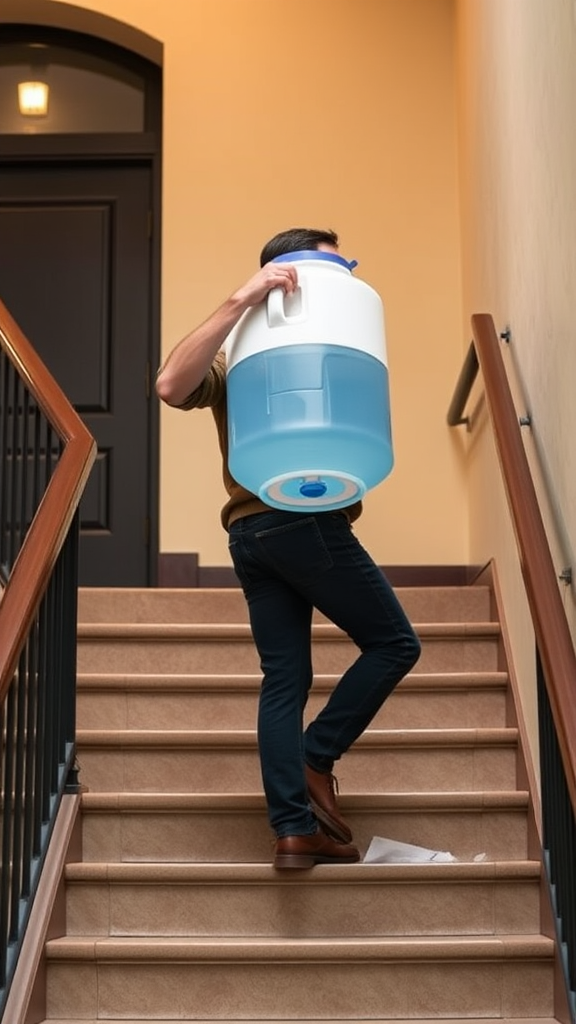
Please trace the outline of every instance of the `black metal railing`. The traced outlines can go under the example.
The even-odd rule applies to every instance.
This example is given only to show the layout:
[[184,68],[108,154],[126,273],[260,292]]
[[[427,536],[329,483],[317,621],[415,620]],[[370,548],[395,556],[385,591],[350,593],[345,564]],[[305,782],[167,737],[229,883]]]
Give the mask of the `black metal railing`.
[[518,549],[519,558],[536,640],[536,673],[538,692],[543,853],[566,986],[567,1002],[573,1019],[576,1023],[576,888],[574,876],[576,861],[576,656],[526,454],[521,438],[520,421],[516,413],[493,320],[487,313],[472,316],[473,339],[461,371],[447,417],[450,426],[470,422],[463,414],[478,372],[482,372],[485,395]]
[[543,852],[551,905],[554,913],[556,933],[564,973],[566,978],[573,1019],[576,1019],[576,889],[575,866],[576,844],[576,819],[568,788],[559,744],[541,660],[537,649],[536,654],[537,666],[538,708],[541,777]]
[[0,1018],[3,1013],[63,792],[77,788],[75,756],[78,506],[95,454],[95,443],[0,302],[0,842]]
[[2,804],[1,813],[0,925],[0,993],[6,993],[14,970],[61,795],[75,784],[75,621],[77,522],[76,518],[58,560],[19,659],[17,670],[0,712],[3,740],[0,768]]

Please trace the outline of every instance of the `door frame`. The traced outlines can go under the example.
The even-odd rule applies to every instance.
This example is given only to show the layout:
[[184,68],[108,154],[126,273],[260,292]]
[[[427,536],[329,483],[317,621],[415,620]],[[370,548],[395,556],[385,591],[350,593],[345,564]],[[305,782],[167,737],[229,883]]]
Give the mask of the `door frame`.
[[135,27],[111,17],[65,2],[54,3],[50,0],[27,0],[26,9],[22,11],[22,0],[3,0],[0,15],[3,43],[35,37],[52,41],[64,41],[78,52],[101,54],[119,65],[133,68],[144,77],[144,131],[139,133],[41,134],[7,134],[0,137],[0,161],[33,163],[64,160],[73,163],[149,161],[151,177],[150,269],[149,404],[147,449],[149,487],[147,509],[149,523],[147,561],[148,587],[158,586],[159,556],[159,459],[160,403],[154,400],[154,376],[160,360],[161,246],[162,91],[163,43]]
[[149,524],[147,555],[147,578],[149,587],[157,586],[159,546],[159,403],[154,401],[154,377],[160,356],[160,244],[161,196],[160,157],[156,132],[147,132],[139,134],[49,135],[0,135],[0,159],[4,165],[11,163],[44,163],[66,159],[70,164],[132,162],[145,160],[149,165],[152,177],[150,260],[150,325],[148,358],[149,368],[149,390],[147,454],[148,462],[148,490],[146,514]]

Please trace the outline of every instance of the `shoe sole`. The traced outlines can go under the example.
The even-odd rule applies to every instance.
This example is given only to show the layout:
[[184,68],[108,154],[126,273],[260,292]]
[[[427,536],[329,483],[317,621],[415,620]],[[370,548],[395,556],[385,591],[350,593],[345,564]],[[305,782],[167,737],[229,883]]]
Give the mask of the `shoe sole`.
[[274,863],[274,867],[279,870],[290,869],[309,869],[318,864],[339,864],[358,863],[360,856],[337,857],[326,857],[300,854],[280,854],[275,857]]
[[341,825],[334,819],[319,805],[313,799],[309,798],[310,805],[315,815],[322,826],[325,833],[332,838],[345,843],[350,843],[353,838],[352,832],[348,827],[343,824]]

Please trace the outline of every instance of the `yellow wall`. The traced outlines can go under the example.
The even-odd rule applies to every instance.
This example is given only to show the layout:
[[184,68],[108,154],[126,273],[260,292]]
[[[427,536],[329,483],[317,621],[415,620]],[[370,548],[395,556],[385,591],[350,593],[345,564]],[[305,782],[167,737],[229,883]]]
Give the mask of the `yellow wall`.
[[[524,430],[525,447],[538,483],[556,571],[574,564],[574,538],[576,534],[576,409],[576,345],[574,341],[574,292],[576,275],[576,122],[573,111],[576,92],[576,6],[572,0],[458,0],[458,28],[462,203],[463,305],[466,317],[476,311],[492,312],[498,329],[510,325],[513,337],[505,356],[515,388],[518,413],[531,412],[532,430]],[[505,593],[527,723],[536,752],[536,714],[533,664],[534,642],[526,611],[514,542],[488,431],[480,425],[471,440],[470,457],[471,560],[480,562],[495,555]],[[573,590],[562,587],[562,597],[576,637]],[[544,498],[544,484],[551,489],[552,502]]]
[[[278,230],[296,225],[333,227],[340,233],[343,254],[361,261],[357,272],[382,294],[386,310],[396,468],[390,478],[368,496],[358,533],[380,563],[458,563],[467,562],[466,494],[458,450],[445,425],[445,414],[461,360],[461,331],[452,0],[197,0],[91,0],[80,6],[125,21],[162,41],[165,53],[163,166],[162,343],[164,354],[255,268],[262,243]],[[161,423],[161,551],[199,551],[202,565],[228,565],[226,539],[217,515],[224,498],[212,421],[209,412],[181,413],[163,408]]]

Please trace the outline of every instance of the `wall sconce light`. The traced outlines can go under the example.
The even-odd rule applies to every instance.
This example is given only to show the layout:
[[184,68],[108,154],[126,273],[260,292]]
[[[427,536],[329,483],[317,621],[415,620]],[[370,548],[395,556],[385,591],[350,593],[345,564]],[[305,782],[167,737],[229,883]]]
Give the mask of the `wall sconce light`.
[[49,86],[46,83],[34,81],[27,81],[18,84],[18,100],[20,113],[24,116],[46,116],[48,112]]

